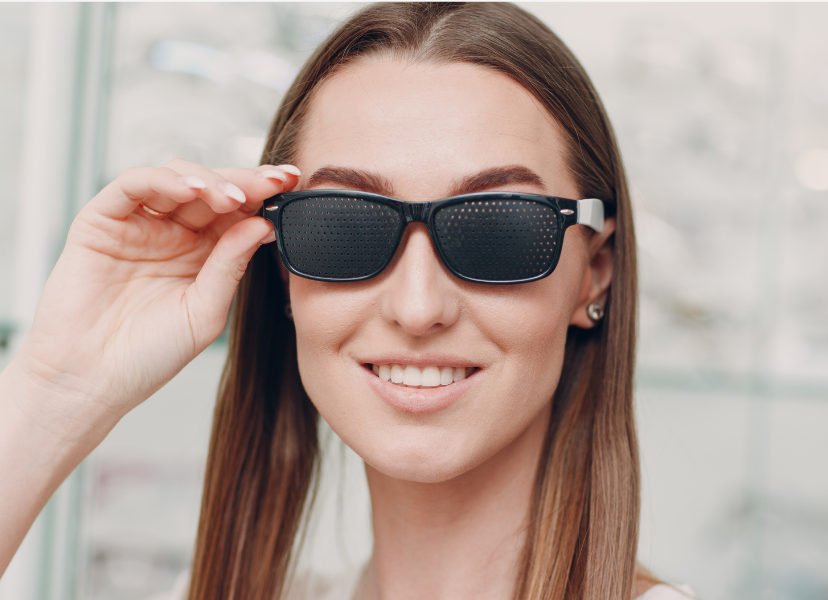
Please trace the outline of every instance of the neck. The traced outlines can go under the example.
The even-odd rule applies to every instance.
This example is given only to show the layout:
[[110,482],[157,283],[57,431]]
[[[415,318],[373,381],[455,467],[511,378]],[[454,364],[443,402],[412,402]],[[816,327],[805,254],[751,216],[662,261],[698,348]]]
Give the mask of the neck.
[[374,555],[366,571],[358,596],[360,600],[455,599],[477,599],[508,600],[512,595],[524,541],[538,461],[549,418],[547,408],[544,418],[537,419],[516,440],[480,465],[448,481],[437,483],[419,483],[391,478],[365,465],[371,495],[374,533]]

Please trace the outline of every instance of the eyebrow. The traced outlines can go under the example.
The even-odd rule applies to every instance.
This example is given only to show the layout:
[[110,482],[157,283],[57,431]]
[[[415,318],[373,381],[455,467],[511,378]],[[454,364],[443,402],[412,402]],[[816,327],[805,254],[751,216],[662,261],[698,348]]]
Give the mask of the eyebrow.
[[485,169],[476,174],[462,178],[453,185],[450,192],[450,196],[479,192],[493,188],[516,184],[528,184],[542,189],[546,188],[542,178],[528,167],[516,165]]
[[[451,186],[449,196],[478,192],[493,188],[516,184],[526,184],[543,189],[545,185],[544,180],[529,168],[518,165],[512,165],[485,169],[475,174],[460,178]],[[394,197],[394,189],[391,181],[381,175],[367,171],[345,167],[325,166],[312,173],[304,187],[311,188],[325,184],[387,196]]]
[[393,197],[393,186],[389,180],[381,175],[366,171],[343,167],[325,166],[315,171],[309,178],[305,186],[309,188],[318,186],[322,184],[329,185]]

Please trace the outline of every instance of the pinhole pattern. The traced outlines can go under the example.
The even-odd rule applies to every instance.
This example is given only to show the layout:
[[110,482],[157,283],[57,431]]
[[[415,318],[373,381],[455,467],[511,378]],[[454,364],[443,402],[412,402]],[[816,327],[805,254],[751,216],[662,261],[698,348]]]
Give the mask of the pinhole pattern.
[[544,273],[551,265],[557,249],[559,225],[557,213],[551,208],[535,202],[518,200],[484,200],[466,202],[441,209],[435,216],[434,221],[438,242],[447,261],[452,268],[470,278],[492,281],[511,281],[535,277]]
[[299,200],[286,206],[282,213],[282,235],[285,251],[291,264],[301,272],[315,277],[358,278],[374,274],[391,258],[402,221],[398,212],[384,205],[351,197],[318,197]]

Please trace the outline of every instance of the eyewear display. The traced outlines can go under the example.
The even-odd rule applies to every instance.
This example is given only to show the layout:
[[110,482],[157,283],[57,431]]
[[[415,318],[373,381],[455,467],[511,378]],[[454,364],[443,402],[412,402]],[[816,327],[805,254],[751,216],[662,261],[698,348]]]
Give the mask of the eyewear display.
[[407,202],[375,194],[344,190],[311,190],[277,195],[265,201],[263,214],[275,227],[278,250],[287,269],[294,274],[311,279],[331,282],[364,280],[378,275],[392,261],[407,224],[420,221],[426,225],[435,248],[449,271],[461,279],[478,283],[510,284],[534,281],[552,273],[558,263],[565,230],[573,224],[583,224],[599,232],[604,228],[604,202],[596,199],[576,200],[524,193],[492,192],[466,194],[425,203]]

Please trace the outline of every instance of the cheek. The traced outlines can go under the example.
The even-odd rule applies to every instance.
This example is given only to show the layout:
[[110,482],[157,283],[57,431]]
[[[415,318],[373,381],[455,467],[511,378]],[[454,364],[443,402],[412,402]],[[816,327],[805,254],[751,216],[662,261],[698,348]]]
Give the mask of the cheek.
[[[547,364],[544,370],[558,373],[560,368],[551,368],[562,360],[568,327],[579,300],[580,290],[586,264],[583,240],[576,235],[568,234],[565,238],[560,260],[554,272],[542,280],[505,289],[500,296],[492,299],[491,306],[480,306],[478,325],[491,339],[499,341],[505,356],[524,362],[527,367]],[[554,360],[553,365],[548,365],[549,360]]]
[[[574,302],[566,286],[557,281],[557,272],[553,276],[539,282],[528,284],[517,294],[513,295],[508,305],[480,311],[479,326],[486,337],[498,345],[503,357],[504,380],[512,387],[512,395],[527,412],[536,411],[550,399],[555,390],[560,374],[569,322]],[[513,403],[512,408],[518,407]]]
[[329,387],[342,377],[341,370],[345,367],[341,351],[347,340],[363,329],[375,302],[363,291],[347,284],[330,284],[310,280],[291,275],[290,284],[290,297],[297,339],[297,355],[300,374],[306,390],[312,399],[329,397]]
[[[479,303],[470,313],[475,314],[475,325],[485,338],[496,344],[503,359],[496,377],[498,393],[492,396],[488,407],[493,419],[502,419],[501,423],[513,423],[516,428],[525,427],[550,400],[556,389],[561,373],[569,324],[578,301],[578,294],[583,265],[575,248],[569,248],[552,275],[540,281],[522,285]],[[510,399],[505,411],[503,400],[506,396]]]

